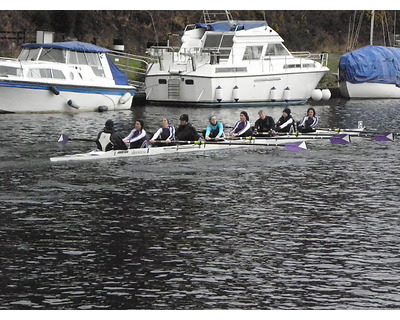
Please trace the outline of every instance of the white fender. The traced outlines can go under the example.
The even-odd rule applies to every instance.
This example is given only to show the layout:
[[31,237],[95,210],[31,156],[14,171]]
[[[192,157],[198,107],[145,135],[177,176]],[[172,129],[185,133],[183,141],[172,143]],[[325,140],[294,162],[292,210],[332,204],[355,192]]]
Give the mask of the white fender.
[[291,99],[291,94],[290,89],[291,88],[287,87],[284,89],[283,96],[283,100],[287,102]]
[[237,86],[236,85],[233,89],[233,99],[236,103],[237,102],[239,101],[239,87]]
[[119,100],[120,105],[121,104],[125,104],[131,97],[131,94],[128,92],[127,92],[121,96]]
[[322,91],[319,89],[314,89],[312,92],[311,97],[314,101],[318,101],[322,99]]
[[222,94],[223,94],[221,86],[218,86],[215,91],[215,95],[216,99],[218,102],[222,101]]
[[329,100],[331,97],[331,93],[329,89],[323,89],[321,90],[322,94],[322,100]]
[[277,91],[275,87],[272,87],[270,91],[270,99],[272,102],[276,101],[277,97]]

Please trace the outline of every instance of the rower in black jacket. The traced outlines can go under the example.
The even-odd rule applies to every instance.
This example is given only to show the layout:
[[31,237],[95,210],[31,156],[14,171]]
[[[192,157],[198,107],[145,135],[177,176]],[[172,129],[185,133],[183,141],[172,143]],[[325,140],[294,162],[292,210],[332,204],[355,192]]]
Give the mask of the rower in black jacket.
[[283,111],[282,115],[277,122],[275,130],[278,132],[282,132],[291,133],[296,132],[295,122],[292,116],[291,115],[291,111],[289,108],[285,108]]
[[189,116],[186,114],[182,114],[180,118],[180,124],[176,131],[175,135],[177,139],[177,140],[184,141],[196,141],[200,139],[200,136],[194,126],[190,123],[189,122]]
[[127,146],[126,145],[123,141],[121,137],[116,131],[114,128],[114,122],[111,120],[107,120],[104,129],[99,133],[97,138],[96,141],[97,148],[102,151],[119,150],[127,150]]
[[272,117],[266,115],[265,111],[261,110],[257,113],[259,114],[259,119],[256,120],[254,130],[254,134],[257,135],[261,135],[272,136],[275,129],[275,123]]

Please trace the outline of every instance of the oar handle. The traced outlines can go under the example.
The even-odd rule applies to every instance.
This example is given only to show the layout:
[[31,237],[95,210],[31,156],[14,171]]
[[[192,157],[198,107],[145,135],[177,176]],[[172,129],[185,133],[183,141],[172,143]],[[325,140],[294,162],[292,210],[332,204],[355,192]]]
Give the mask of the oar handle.
[[68,138],[68,140],[73,141],[79,141],[92,142],[96,142],[96,140],[95,139],[83,138]]

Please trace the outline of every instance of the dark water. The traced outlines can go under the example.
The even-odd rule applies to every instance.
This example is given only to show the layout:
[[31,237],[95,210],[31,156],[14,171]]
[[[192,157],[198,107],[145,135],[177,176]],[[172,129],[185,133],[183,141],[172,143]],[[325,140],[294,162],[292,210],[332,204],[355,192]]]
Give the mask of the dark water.
[[[61,150],[55,142],[62,131],[76,138],[93,138],[110,117],[125,134],[131,129],[133,119],[144,118],[150,131],[155,131],[162,116],[169,116],[175,125],[181,113],[188,112],[196,128],[204,128],[209,114],[216,113],[228,125],[233,125],[242,109],[186,109],[154,107],[139,107],[132,111],[99,114],[95,113],[28,115],[0,115],[1,144],[0,153],[0,250],[0,309],[400,309],[400,215],[399,208],[400,142],[378,143],[368,138],[353,139],[350,145],[331,145],[326,141],[310,142],[307,151],[295,153],[280,148],[264,147],[242,150],[228,150],[203,154],[187,154],[75,163],[49,163],[50,156],[89,150],[94,146],[87,142],[72,142]],[[399,100],[363,101],[332,100],[315,106],[323,127],[355,127],[360,119],[368,128],[400,132]],[[291,108],[298,119],[303,115],[309,105]],[[276,118],[281,114],[282,107],[266,109]],[[253,122],[259,108],[247,108]]]

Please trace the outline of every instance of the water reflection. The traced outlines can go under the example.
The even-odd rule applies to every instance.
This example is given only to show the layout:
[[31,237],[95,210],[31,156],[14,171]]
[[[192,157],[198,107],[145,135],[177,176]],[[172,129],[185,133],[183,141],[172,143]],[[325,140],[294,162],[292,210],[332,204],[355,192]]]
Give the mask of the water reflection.
[[[109,117],[115,118],[123,130],[131,130],[131,120],[141,117],[146,120],[151,130],[166,113],[176,120],[181,113],[188,112],[197,127],[204,127],[209,113],[216,113],[228,123],[235,122],[241,109],[194,110],[181,108],[146,107],[129,112],[65,115],[5,115],[0,120],[2,136],[0,178],[2,189],[0,196],[0,233],[1,255],[0,309],[330,309],[399,309],[399,276],[400,256],[399,249],[398,177],[400,173],[399,143],[379,144],[369,139],[354,139],[350,145],[335,146],[323,141],[310,142],[308,152],[293,153],[277,148],[257,148],[233,153],[229,150],[199,155],[176,155],[86,163],[51,164],[47,159],[55,154],[78,152],[91,146],[84,142],[70,143],[63,151],[53,142],[59,133],[66,131],[84,137],[93,137]],[[360,119],[373,128],[399,129],[399,120],[387,114],[393,112],[395,105],[383,102],[332,101],[316,107],[323,126],[355,126]],[[293,110],[296,115],[304,115],[308,105]],[[280,115],[281,108],[270,108],[273,117]],[[259,108],[247,109],[253,120]],[[383,117],[385,124],[377,122]]]

